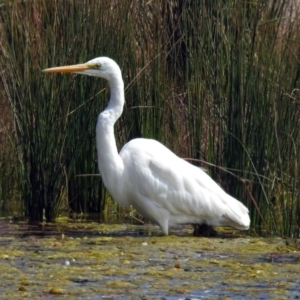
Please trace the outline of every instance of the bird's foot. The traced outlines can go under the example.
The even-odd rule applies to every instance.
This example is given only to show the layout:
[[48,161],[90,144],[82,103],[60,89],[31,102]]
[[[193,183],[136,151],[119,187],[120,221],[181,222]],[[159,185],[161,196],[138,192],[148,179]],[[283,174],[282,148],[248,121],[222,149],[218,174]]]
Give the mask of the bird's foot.
[[219,235],[218,234],[216,230],[213,227],[206,224],[193,224],[194,228],[193,236],[211,237],[215,237]]

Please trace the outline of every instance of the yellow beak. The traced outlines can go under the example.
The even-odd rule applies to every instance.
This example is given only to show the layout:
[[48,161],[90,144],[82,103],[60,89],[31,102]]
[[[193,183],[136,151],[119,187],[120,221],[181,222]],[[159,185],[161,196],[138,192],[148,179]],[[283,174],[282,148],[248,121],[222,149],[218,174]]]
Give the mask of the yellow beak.
[[86,70],[93,69],[98,69],[99,67],[99,65],[97,64],[85,63],[84,64],[80,64],[74,65],[64,66],[49,68],[42,70],[43,72],[50,73],[67,73],[82,72]]

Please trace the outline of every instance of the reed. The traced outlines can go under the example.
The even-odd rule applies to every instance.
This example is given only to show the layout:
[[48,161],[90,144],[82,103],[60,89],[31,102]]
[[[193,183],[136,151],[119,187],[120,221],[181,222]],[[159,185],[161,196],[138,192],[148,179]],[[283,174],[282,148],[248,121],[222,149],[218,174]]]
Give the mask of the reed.
[[179,155],[204,168],[231,194],[246,204],[251,212],[252,226],[255,231],[290,235],[297,233],[300,214],[298,152],[299,144],[298,127],[300,110],[299,101],[299,76],[298,9],[284,1],[178,1],[86,1],[64,0],[59,2],[47,1],[5,1],[1,8],[1,77],[6,89],[7,98],[11,104],[16,126],[16,161],[18,178],[22,183],[19,188],[25,201],[26,213],[33,220],[43,220],[43,210],[48,221],[54,219],[63,207],[76,213],[88,214],[112,211],[117,215],[128,216],[131,212],[112,205],[99,177],[86,174],[98,174],[96,159],[94,131],[97,115],[106,106],[108,94],[105,81],[81,76],[45,76],[39,71],[45,67],[82,62],[97,56],[111,56],[121,65],[126,88],[126,102],[124,113],[115,128],[118,148],[131,139],[140,136],[158,139]]

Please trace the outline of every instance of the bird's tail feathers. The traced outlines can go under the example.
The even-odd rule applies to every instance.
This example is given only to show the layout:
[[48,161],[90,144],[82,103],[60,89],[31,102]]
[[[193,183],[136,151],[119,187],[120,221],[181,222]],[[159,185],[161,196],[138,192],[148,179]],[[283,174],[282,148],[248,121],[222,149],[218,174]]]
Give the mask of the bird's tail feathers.
[[249,212],[248,208],[245,206],[239,201],[230,196],[231,200],[231,204],[228,204],[228,208],[227,213],[223,215],[228,221],[230,226],[231,226],[239,230],[248,230],[250,225],[250,221]]

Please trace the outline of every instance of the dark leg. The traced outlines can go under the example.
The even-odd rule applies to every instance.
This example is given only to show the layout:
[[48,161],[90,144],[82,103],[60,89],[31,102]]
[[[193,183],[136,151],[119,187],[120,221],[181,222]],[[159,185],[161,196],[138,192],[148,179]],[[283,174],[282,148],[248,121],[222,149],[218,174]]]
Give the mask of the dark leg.
[[212,237],[216,237],[218,235],[217,231],[213,229],[213,227],[206,224],[193,224],[194,228],[194,230],[193,235],[195,236]]

